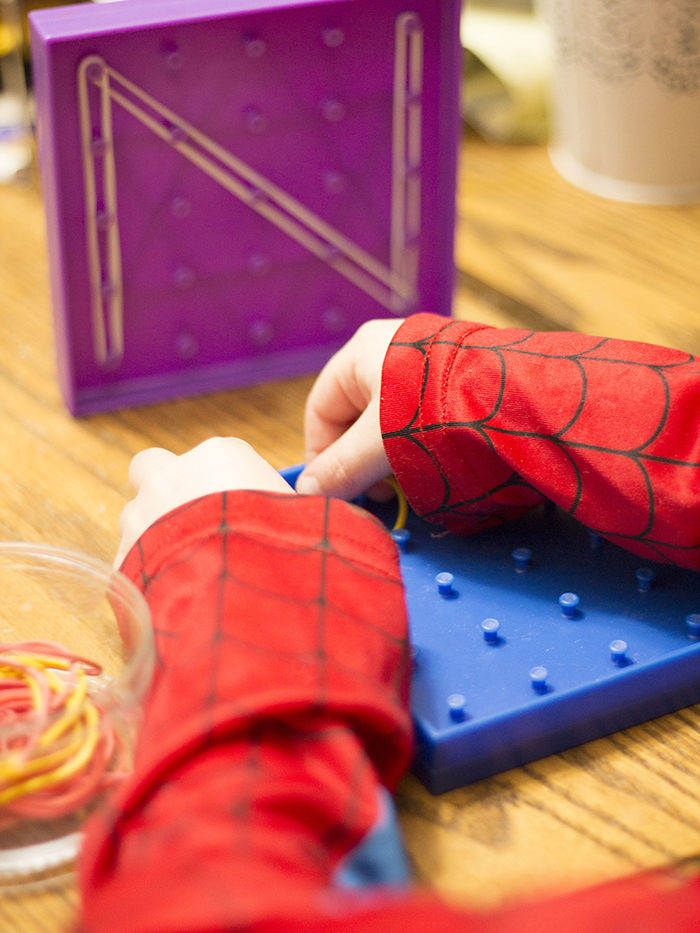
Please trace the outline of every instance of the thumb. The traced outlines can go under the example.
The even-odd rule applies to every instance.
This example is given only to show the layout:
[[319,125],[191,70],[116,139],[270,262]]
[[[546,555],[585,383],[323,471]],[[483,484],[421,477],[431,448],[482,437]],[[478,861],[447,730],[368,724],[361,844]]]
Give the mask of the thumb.
[[296,491],[304,495],[320,495],[333,496],[347,500],[354,499],[392,472],[384,450],[379,423],[379,400],[371,400],[365,410],[347,431],[320,453],[308,464],[297,480]]

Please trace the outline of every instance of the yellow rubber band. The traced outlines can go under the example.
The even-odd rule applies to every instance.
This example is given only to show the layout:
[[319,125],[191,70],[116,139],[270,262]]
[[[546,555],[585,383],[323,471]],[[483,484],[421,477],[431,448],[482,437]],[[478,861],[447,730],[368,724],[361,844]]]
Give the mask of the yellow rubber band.
[[396,520],[392,530],[397,530],[404,527],[408,516],[408,503],[404,493],[395,477],[390,475],[386,480],[394,489],[396,493],[398,501],[398,510]]
[[[100,672],[99,666],[80,658],[56,656],[40,652],[34,653],[5,646],[0,661],[0,678],[10,692],[7,698],[9,722],[17,722],[17,735],[8,739],[4,752],[0,757],[0,808],[30,794],[43,793],[58,785],[58,796],[63,795],[72,778],[79,780],[86,771],[102,737],[101,713],[89,694],[89,677],[82,665],[87,665],[90,673]],[[68,677],[60,676],[58,672],[68,672]]]
[[39,747],[43,748],[63,734],[76,720],[81,714],[87,693],[87,679],[83,671],[78,671],[78,681],[72,693],[66,702],[64,714],[49,727],[42,735],[38,743]]

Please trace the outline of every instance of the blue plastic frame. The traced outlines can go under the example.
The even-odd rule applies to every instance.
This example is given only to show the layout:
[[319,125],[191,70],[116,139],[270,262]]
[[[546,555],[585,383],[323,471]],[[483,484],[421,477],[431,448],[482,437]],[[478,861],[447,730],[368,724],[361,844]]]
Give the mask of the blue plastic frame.
[[[440,535],[440,529],[408,513],[409,541],[401,555],[415,665],[411,695],[417,742],[414,770],[432,793],[440,793],[619,730],[700,701],[700,641],[693,616],[700,611],[700,575],[693,571],[645,561],[590,532],[567,514],[548,504],[513,522],[473,536]],[[396,503],[383,506],[363,503],[391,528],[396,514]],[[453,576],[448,594],[441,595],[435,578],[443,572]],[[300,467],[282,472],[293,485]],[[574,593],[580,602],[564,598]]]

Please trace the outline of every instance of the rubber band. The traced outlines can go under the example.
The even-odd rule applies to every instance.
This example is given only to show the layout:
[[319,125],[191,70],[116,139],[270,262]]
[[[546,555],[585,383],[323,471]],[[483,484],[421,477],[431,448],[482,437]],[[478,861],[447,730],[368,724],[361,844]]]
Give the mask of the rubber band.
[[0,643],[0,829],[22,818],[54,819],[74,811],[125,775],[125,748],[96,691],[92,692],[90,678],[102,675],[101,666],[53,642],[29,641],[13,644]]
[[408,503],[404,493],[395,477],[393,475],[387,478],[387,482],[392,486],[396,493],[398,501],[398,510],[396,520],[392,530],[402,529],[405,525],[408,515]]

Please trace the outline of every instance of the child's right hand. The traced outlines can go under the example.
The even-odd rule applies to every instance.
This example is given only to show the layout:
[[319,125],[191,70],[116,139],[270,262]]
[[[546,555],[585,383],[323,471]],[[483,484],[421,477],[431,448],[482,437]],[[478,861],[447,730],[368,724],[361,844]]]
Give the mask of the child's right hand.
[[372,488],[391,473],[381,435],[379,412],[382,368],[385,355],[402,319],[370,321],[362,325],[348,343],[335,354],[320,373],[307,399],[305,421],[306,467],[297,481],[296,490],[303,494],[322,494],[350,500]]

